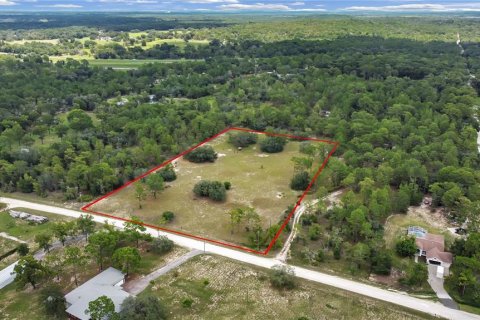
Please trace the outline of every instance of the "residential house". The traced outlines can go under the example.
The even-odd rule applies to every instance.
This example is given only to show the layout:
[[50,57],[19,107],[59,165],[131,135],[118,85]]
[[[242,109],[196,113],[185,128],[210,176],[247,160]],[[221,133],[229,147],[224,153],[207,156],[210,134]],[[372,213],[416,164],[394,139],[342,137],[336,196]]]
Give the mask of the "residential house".
[[121,305],[125,299],[131,295],[122,289],[122,285],[124,282],[125,274],[114,268],[110,267],[72,291],[65,296],[67,307],[66,311],[70,320],[89,320],[90,316],[85,312],[87,311],[89,302],[93,301],[102,296],[106,296],[112,300],[115,306],[115,311],[118,312],[121,310]]

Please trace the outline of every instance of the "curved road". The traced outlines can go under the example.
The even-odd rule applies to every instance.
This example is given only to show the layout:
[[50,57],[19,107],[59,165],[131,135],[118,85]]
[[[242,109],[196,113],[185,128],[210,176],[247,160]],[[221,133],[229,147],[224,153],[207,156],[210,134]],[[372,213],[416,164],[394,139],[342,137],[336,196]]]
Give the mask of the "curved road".
[[[310,270],[300,267],[292,266],[296,276],[308,280],[324,284],[380,300],[399,305],[422,312],[449,319],[476,320],[480,320],[480,315],[471,314],[458,310],[448,308],[437,302],[412,297],[406,294],[387,290],[335,276],[326,274],[319,272]],[[277,260],[257,255],[249,254],[224,247],[189,238],[156,230],[151,228],[147,228],[147,232],[154,236],[163,235],[167,236],[177,244],[184,247],[200,250],[205,250],[210,253],[215,254],[246,263],[266,268],[270,268],[275,265],[283,264]],[[73,217],[78,217],[84,213],[79,211],[14,199],[8,198],[0,198],[0,202],[6,203],[9,208],[21,207]],[[93,215],[94,220],[100,223],[107,221],[116,227],[123,228],[123,222],[115,219],[102,217]]]

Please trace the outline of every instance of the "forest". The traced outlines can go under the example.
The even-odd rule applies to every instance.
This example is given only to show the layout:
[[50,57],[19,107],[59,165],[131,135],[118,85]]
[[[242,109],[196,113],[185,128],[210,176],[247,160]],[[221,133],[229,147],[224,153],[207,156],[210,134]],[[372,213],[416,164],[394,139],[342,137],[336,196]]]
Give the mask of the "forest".
[[[326,24],[330,19],[291,20],[290,25],[297,33],[280,36],[274,22],[260,21],[255,23],[269,26],[264,38],[254,31],[248,40],[239,29],[250,25],[221,26],[224,22],[195,21],[188,26],[183,22],[164,21],[151,26],[138,17],[121,27],[109,26],[109,18],[100,26],[78,20],[77,26],[109,28],[113,31],[139,29],[138,24],[161,30],[171,28],[194,28],[192,38],[210,40],[206,46],[163,44],[147,48],[116,45],[96,45],[94,52],[98,58],[171,59],[185,58],[202,60],[168,64],[148,64],[133,70],[122,71],[91,66],[87,61],[66,60],[54,63],[49,60],[52,48],[23,47],[21,60],[8,55],[0,60],[0,187],[3,192],[34,193],[42,197],[58,195],[69,201],[87,202],[118,187],[150,168],[230,126],[266,131],[327,138],[341,143],[322,178],[321,187],[328,191],[346,188],[350,191],[343,199],[343,205],[326,214],[339,243],[366,244],[373,262],[375,249],[384,247],[382,236],[385,219],[393,213],[406,212],[409,206],[421,204],[424,194],[432,195],[434,206],[446,208],[450,219],[459,223],[468,222],[470,233],[478,232],[480,212],[480,159],[477,145],[478,113],[480,86],[470,75],[479,75],[477,39],[473,31],[479,24],[474,20],[447,20],[393,19],[390,24],[383,19],[359,20],[339,19],[332,22],[353,27],[359,24],[384,25],[374,34],[308,34],[319,24]],[[466,249],[460,242],[455,252],[465,258],[452,268],[467,269],[479,280],[480,269],[475,261],[479,249]],[[478,280],[462,291],[470,297],[464,301],[480,307]],[[458,24],[466,30],[465,53],[455,43]],[[419,25],[426,26],[423,34],[409,36],[409,29]],[[65,25],[58,23],[49,32],[60,32]],[[90,35],[83,27],[78,30],[82,37]],[[459,282],[452,280],[453,288],[461,289]],[[24,22],[27,29],[41,27]],[[71,43],[58,44],[65,50]],[[12,33],[4,28],[3,37]],[[35,34],[38,29],[21,34]]]

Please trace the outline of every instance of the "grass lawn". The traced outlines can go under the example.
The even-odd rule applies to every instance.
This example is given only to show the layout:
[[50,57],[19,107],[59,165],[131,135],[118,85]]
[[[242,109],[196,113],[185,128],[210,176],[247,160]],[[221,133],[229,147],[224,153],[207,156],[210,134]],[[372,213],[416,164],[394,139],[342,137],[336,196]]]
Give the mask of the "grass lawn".
[[53,205],[54,206],[71,208],[75,206],[74,210],[80,208],[80,204],[74,203],[66,203],[63,193],[59,192],[54,192],[49,194],[47,198],[39,196],[34,193],[28,193],[16,192],[10,193],[0,192],[0,197],[4,197],[9,198],[21,200],[33,202],[41,204]]
[[14,319],[18,320],[23,319],[51,320],[50,316],[45,315],[41,303],[38,290],[34,291],[30,289],[23,291],[17,291],[14,283],[0,290],[0,320]]
[[137,68],[140,66],[151,63],[168,63],[187,62],[196,61],[192,59],[143,59],[139,60],[119,59],[93,59],[89,60],[89,64],[93,66],[117,68],[120,69],[124,68],[126,69],[133,68]]
[[[179,39],[176,38],[172,39],[157,39],[153,41],[147,42],[145,47],[141,47],[144,49],[149,49],[157,45],[162,45],[160,44],[166,43],[171,45],[175,45],[179,47],[183,50],[183,49],[187,44],[183,39]],[[207,40],[197,40],[191,39],[193,40],[189,40],[188,44],[190,44],[194,46],[208,45],[209,41]]]
[[31,43],[33,42],[51,44],[57,44],[59,43],[59,39],[43,39],[27,40],[23,39],[25,40],[17,40],[5,41],[5,43],[10,44],[23,45],[27,43]]
[[[218,256],[203,255],[194,258],[175,270],[157,279],[143,294],[151,293],[159,297],[166,307],[170,319],[297,319],[303,316],[311,319],[432,319],[432,317],[403,308],[330,287],[298,279],[298,288],[290,291],[280,291],[272,288],[268,279],[268,270],[243,264]],[[181,303],[187,299],[192,299],[192,307],[186,307]]]
[[461,310],[467,312],[476,314],[480,315],[480,308],[468,305],[463,304],[459,304],[460,311]]
[[[164,227],[213,239],[233,242],[242,244],[246,244],[246,234],[242,226],[238,227],[232,235],[230,217],[227,212],[235,208],[250,206],[254,208],[260,216],[262,226],[266,228],[280,221],[283,213],[288,207],[296,202],[298,197],[302,192],[291,190],[289,184],[294,171],[292,156],[301,156],[299,149],[299,142],[289,141],[283,152],[272,154],[264,154],[260,152],[258,145],[238,151],[227,142],[227,134],[213,140],[209,143],[219,155],[215,163],[206,163],[196,164],[183,159],[176,160],[177,179],[169,184],[155,199],[151,195],[144,201],[140,210],[135,194],[135,184],[130,186],[90,207],[91,210],[128,218],[132,215],[136,215],[146,222],[157,225],[161,223],[163,211],[171,211],[175,213],[175,219]],[[223,202],[214,202],[208,199],[195,197],[192,190],[195,184],[201,180],[231,181],[232,189],[227,191],[227,199]],[[319,164],[315,162],[312,168],[318,168]],[[260,135],[259,139],[263,139],[264,135]]]
[[68,217],[35,210],[24,208],[14,208],[13,210],[25,212],[32,214],[44,216],[49,218],[49,221],[43,224],[32,224],[23,220],[19,219],[15,219],[10,216],[8,212],[0,212],[0,232],[4,232],[10,235],[18,238],[32,244],[36,235],[42,233],[49,232],[51,227],[52,223],[59,221],[69,221],[73,219]]
[[90,55],[66,55],[62,56],[50,56],[49,59],[54,63],[58,61],[64,61],[68,59],[79,60],[87,60],[90,65],[94,66],[103,67],[107,68],[108,67],[120,69],[134,69],[146,64],[153,63],[176,63],[198,61],[194,59],[137,59],[96,59]]

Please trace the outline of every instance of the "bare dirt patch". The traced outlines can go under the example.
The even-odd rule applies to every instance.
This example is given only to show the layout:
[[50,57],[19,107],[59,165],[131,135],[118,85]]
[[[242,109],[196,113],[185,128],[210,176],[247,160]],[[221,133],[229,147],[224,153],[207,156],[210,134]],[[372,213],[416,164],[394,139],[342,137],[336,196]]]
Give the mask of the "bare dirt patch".
[[[245,232],[231,232],[229,210],[236,208],[250,206],[254,208],[260,216],[262,228],[266,228],[280,221],[285,210],[297,201],[301,192],[290,190],[290,180],[294,173],[293,157],[303,156],[299,153],[300,141],[289,141],[286,145],[283,152],[272,154],[264,154],[257,151],[254,145],[239,151],[227,143],[228,136],[224,134],[206,144],[212,146],[220,157],[213,163],[193,163],[181,158],[174,160],[174,167],[177,174],[177,180],[166,184],[170,187],[164,189],[155,200],[151,195],[143,202],[140,210],[134,191],[134,184],[127,187],[90,207],[92,211],[102,212],[124,218],[136,215],[149,224],[159,225],[162,221],[161,214],[166,211],[173,211],[176,219],[162,227],[196,235],[211,239],[245,245],[247,240]],[[227,199],[223,202],[215,202],[208,199],[195,197],[192,190],[194,186],[199,180],[207,180],[231,183],[231,189],[227,191]],[[320,165],[317,160],[311,170],[318,169]],[[260,134],[259,139],[264,137]]]

